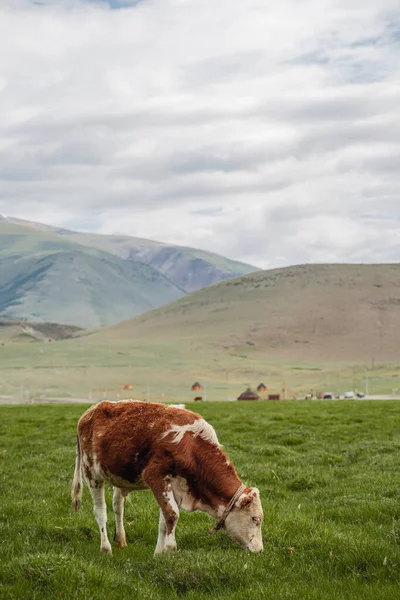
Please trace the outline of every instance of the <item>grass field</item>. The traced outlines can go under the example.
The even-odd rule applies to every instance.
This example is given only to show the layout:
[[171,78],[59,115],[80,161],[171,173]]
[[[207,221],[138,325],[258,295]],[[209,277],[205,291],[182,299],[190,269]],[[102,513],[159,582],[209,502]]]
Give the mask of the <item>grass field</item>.
[[[272,353],[254,352],[250,349],[243,353],[218,349],[214,351],[196,347],[198,338],[137,340],[133,337],[109,336],[110,327],[103,330],[104,336],[91,335],[51,342],[35,340],[3,326],[0,330],[0,395],[24,400],[28,397],[72,397],[96,400],[129,397],[159,401],[189,401],[194,395],[191,391],[191,384],[198,379],[205,387],[203,394],[208,400],[220,401],[236,397],[249,386],[255,388],[262,380],[268,387],[268,392],[283,394],[282,389],[286,380],[287,398],[294,396],[303,397],[309,390],[338,392],[342,395],[349,390],[365,391],[367,377],[369,394],[373,395],[400,394],[400,362],[387,363],[380,361],[334,362],[321,359],[317,361],[279,359]],[[135,390],[123,392],[123,384],[132,384]]]
[[[397,402],[340,402],[225,403],[204,403],[199,409],[214,427],[244,482],[260,488],[265,514],[264,537],[265,552],[259,556],[246,554],[221,534],[210,536],[206,533],[212,521],[204,514],[182,514],[177,530],[178,552],[153,558],[158,522],[158,508],[150,492],[132,493],[126,508],[127,549],[115,548],[112,558],[99,553],[99,536],[88,491],[85,489],[81,511],[73,515],[70,505],[70,488],[74,465],[76,421],[85,409],[81,406],[28,406],[0,408],[0,553],[0,598],[6,600],[65,598],[92,599],[129,598],[152,599],[171,598],[359,600],[397,600],[400,596],[400,472],[398,466],[400,443],[400,410]],[[113,531],[112,513],[109,509],[109,534]]]

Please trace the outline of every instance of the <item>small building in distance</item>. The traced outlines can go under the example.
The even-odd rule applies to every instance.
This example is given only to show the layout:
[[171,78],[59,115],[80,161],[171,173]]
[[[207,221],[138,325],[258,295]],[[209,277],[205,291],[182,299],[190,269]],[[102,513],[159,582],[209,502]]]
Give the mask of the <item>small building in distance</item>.
[[251,401],[260,399],[259,395],[255,392],[253,392],[249,387],[246,391],[239,395],[237,399],[240,400]]
[[280,398],[280,394],[268,394],[268,400],[278,400],[279,402]]
[[257,388],[257,392],[264,392],[268,389],[267,388],[264,383],[260,383]]
[[203,389],[203,386],[197,381],[192,385],[191,390],[194,391],[199,391]]

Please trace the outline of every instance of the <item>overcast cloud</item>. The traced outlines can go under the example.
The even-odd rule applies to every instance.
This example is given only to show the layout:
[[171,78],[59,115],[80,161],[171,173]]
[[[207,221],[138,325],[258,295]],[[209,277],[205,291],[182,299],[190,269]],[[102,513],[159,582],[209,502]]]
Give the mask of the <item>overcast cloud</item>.
[[0,213],[75,229],[107,233],[121,233],[202,248],[266,268],[308,262],[399,262],[400,256],[400,0],[282,0],[273,4],[262,0],[36,0],[2,0],[0,11]]

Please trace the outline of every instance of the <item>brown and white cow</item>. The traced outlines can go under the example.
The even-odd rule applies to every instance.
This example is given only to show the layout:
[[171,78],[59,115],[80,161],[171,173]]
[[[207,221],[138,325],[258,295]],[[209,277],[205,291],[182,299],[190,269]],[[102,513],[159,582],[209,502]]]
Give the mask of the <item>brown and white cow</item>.
[[82,469],[93,499],[95,516],[100,530],[102,551],[112,553],[106,527],[107,516],[104,490],[105,482],[113,485],[113,508],[116,526],[115,541],[119,547],[126,546],[123,518],[124,506],[127,496],[131,491],[150,488],[160,507],[159,531],[155,554],[176,549],[175,532],[180,510],[189,511],[204,511],[217,520],[214,530],[221,529],[233,540],[248,551],[259,553],[263,550],[261,531],[263,515],[259,492],[256,488],[250,488],[241,483],[234,468],[222,450],[213,427],[200,416],[189,411],[162,404],[135,401],[105,402],[90,407],[79,420],[76,461],[72,490],[72,499],[75,510],[79,509],[82,493]]

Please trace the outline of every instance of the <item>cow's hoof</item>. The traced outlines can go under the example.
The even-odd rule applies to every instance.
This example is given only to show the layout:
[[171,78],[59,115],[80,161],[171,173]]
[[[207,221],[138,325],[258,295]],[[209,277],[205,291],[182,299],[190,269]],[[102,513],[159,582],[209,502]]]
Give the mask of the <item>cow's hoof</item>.
[[127,543],[125,539],[121,540],[115,540],[116,546],[120,548],[122,548],[127,547]]
[[108,555],[112,555],[112,549],[110,544],[107,546],[102,546],[100,550],[101,550],[101,552],[106,554]]
[[175,544],[173,545],[166,545],[162,547],[157,546],[154,552],[154,556],[156,556],[167,552],[176,551],[177,549],[177,545]]

